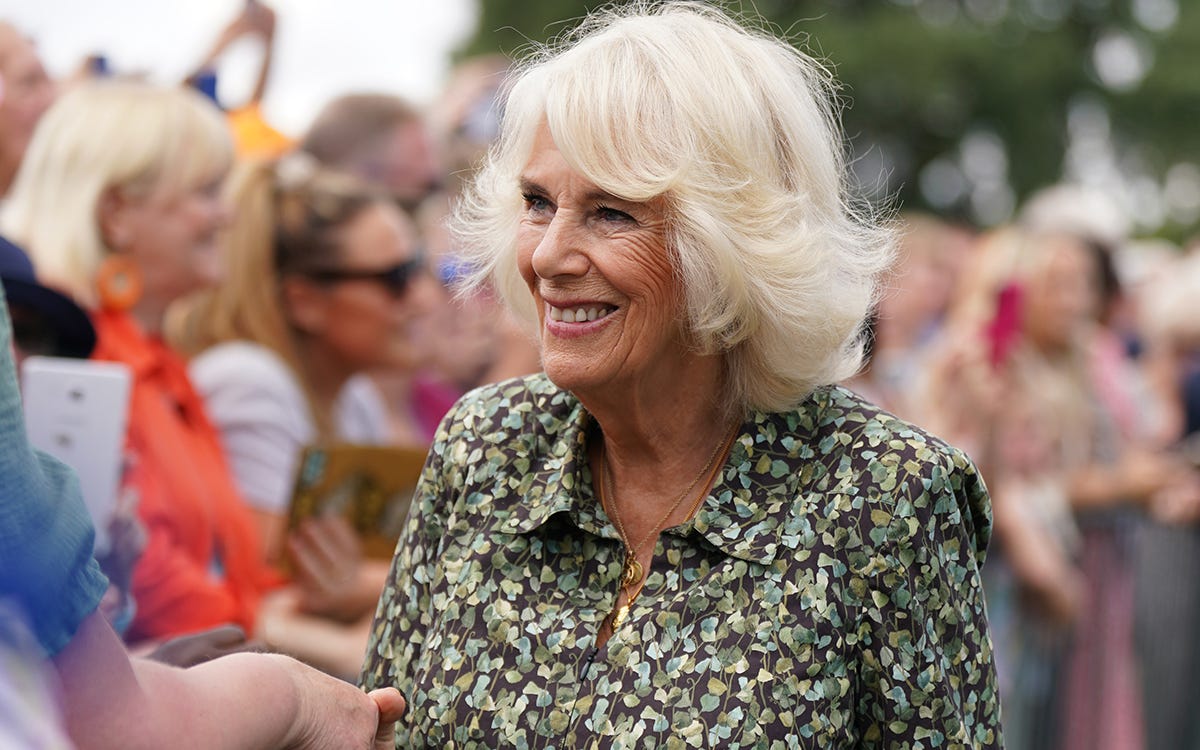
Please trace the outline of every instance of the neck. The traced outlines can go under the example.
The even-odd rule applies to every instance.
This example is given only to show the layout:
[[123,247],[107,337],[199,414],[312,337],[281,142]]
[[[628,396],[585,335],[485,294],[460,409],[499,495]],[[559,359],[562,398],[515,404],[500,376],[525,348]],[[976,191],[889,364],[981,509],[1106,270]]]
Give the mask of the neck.
[[166,306],[159,304],[150,298],[144,298],[127,311],[134,318],[144,333],[157,337],[162,335]]
[[298,359],[304,375],[304,379],[317,406],[329,413],[347,380],[354,374],[352,370],[341,365],[339,358],[311,339],[301,337],[297,339],[296,350]]
[[663,485],[663,477],[692,477],[699,471],[704,460],[733,427],[733,417],[724,400],[724,362],[720,356],[694,356],[666,376],[659,378],[642,378],[636,382],[607,384],[596,394],[578,394],[585,407],[597,420],[603,433],[606,455],[616,482],[621,485]]

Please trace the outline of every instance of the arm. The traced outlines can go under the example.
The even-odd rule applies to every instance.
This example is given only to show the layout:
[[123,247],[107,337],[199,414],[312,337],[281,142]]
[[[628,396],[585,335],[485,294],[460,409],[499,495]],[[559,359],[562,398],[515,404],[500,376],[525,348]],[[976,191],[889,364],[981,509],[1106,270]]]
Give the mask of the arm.
[[95,611],[109,583],[92,556],[94,531],[81,498],[78,479],[63,463],[33,450],[28,442],[16,375],[11,326],[3,289],[0,285],[0,596],[13,597],[26,613],[44,650],[55,654],[70,640],[81,620]]
[[252,106],[261,103],[268,82],[273,56],[276,15],[274,11],[259,0],[248,0],[235,18],[223,28],[207,53],[189,76],[189,80],[211,67],[232,43],[243,36],[253,34],[261,37],[263,44],[262,56],[258,73],[251,96],[245,106]]
[[1083,594],[1083,582],[1081,576],[1060,542],[1022,508],[1020,494],[1029,492],[1031,488],[1022,482],[1014,481],[1007,484],[998,484],[992,494],[995,524],[995,538],[1003,547],[1008,562],[1023,590],[1031,594],[1035,605],[1054,622],[1063,625],[1069,624],[1078,612]]
[[[0,561],[4,594],[14,594],[33,618],[42,646],[55,655],[52,663],[62,682],[65,719],[69,733],[80,748],[149,748],[172,747],[221,748],[287,747],[392,749],[392,726],[405,707],[400,696],[390,689],[366,696],[352,687],[283,657],[252,654],[226,657],[186,672],[129,657],[118,637],[94,609],[106,582],[91,554],[91,528],[74,475],[60,463],[32,451],[26,438],[11,354],[11,329],[0,287],[0,477]],[[9,555],[21,562],[21,568],[9,568]]]
[[1140,448],[1132,448],[1124,452],[1115,464],[1092,463],[1073,471],[1069,477],[1068,493],[1072,507],[1079,510],[1109,507],[1124,504],[1148,505],[1158,493],[1180,480],[1186,469],[1178,460],[1163,453],[1150,451]]
[[80,748],[244,748],[358,748],[393,749],[392,724],[404,710],[403,701],[394,690],[377,691],[369,697],[350,685],[280,655],[236,654],[183,670],[128,656],[117,637],[97,614],[84,620],[75,638],[53,661],[62,680],[67,730]]
[[302,612],[295,589],[288,587],[266,595],[259,613],[258,636],[271,650],[291,655],[327,673],[353,682],[359,674],[372,620],[368,613],[354,623],[345,624]]
[[274,10],[265,5],[261,0],[250,0],[246,6],[246,13],[250,15],[252,25],[263,40],[262,56],[255,84],[247,106],[257,105],[262,102],[269,79],[272,65],[275,37],[276,15]]
[[203,353],[189,363],[189,376],[203,399],[208,417],[219,433],[221,447],[238,490],[251,507],[257,521],[266,561],[272,563],[282,558],[285,527],[294,479],[301,450],[315,435],[306,400],[295,377],[280,359],[260,347],[233,344],[219,346]]

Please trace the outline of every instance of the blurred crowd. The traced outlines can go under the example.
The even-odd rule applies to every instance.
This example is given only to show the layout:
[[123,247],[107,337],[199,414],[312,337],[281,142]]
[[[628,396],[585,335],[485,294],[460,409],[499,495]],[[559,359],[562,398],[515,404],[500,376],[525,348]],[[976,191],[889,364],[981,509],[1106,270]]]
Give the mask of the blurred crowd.
[[992,544],[984,569],[990,625],[1001,686],[1004,731],[1008,748],[1159,750],[1200,747],[1196,634],[1200,629],[1200,584],[1195,575],[1200,541],[1200,313],[1200,252],[1128,237],[1128,221],[1105,195],[1075,186],[1054,186],[1033,196],[1012,224],[980,232],[927,216],[904,216],[903,242],[890,290],[875,314],[870,365],[848,385],[915,423],[966,449],[982,469],[992,495],[994,520]]
[[[386,569],[364,554],[340,517],[318,518],[288,533],[285,521],[301,448],[319,441],[424,446],[457,396],[478,385],[538,370],[535,346],[492,297],[454,295],[454,281],[471,270],[457,261],[444,221],[466,178],[497,132],[497,95],[509,63],[500,57],[461,63],[436,103],[422,108],[388,93],[350,91],[328,103],[298,139],[273,129],[259,107],[270,80],[276,16],[268,6],[252,1],[224,28],[192,75],[175,87],[152,84],[91,58],[68,80],[52,82],[21,30],[0,22],[0,226],[4,288],[38,288],[37,294],[8,293],[19,355],[85,356],[128,364],[134,377],[121,505],[101,560],[112,583],[104,610],[131,648],[182,665],[247,647],[280,650],[347,679],[355,678]],[[1010,225],[984,231],[927,215],[901,214],[902,251],[872,322],[869,365],[846,386],[966,450],[981,468],[993,495],[994,537],[984,571],[1008,748],[1119,750],[1200,748],[1200,647],[1200,378],[1200,251],[1138,240],[1106,195],[1061,185],[1034,196]],[[248,36],[261,42],[261,72],[248,102],[218,102],[213,67],[229,44]]]
[[[241,649],[279,650],[350,681],[357,676],[387,563],[367,557],[349,523],[338,514],[315,517],[289,529],[288,512],[302,449],[309,445],[343,443],[409,447],[424,451],[443,415],[460,395],[478,385],[538,370],[537,352],[530,338],[489,295],[455,296],[451,284],[467,270],[455,258],[442,222],[466,174],[498,128],[494,99],[509,63],[501,59],[474,59],[460,67],[435,105],[421,108],[393,94],[353,90],[327,103],[302,135],[291,138],[269,124],[260,105],[270,83],[277,14],[262,2],[242,5],[186,80],[168,86],[110,68],[103,54],[88,57],[67,80],[52,81],[40,60],[35,41],[0,21],[0,266],[13,320],[18,362],[34,354],[111,361],[128,366],[132,382],[118,506],[97,553],[111,584],[102,609],[133,651],[183,666]],[[255,86],[247,102],[220,101],[215,71],[229,46],[247,38],[256,41],[262,54]]]

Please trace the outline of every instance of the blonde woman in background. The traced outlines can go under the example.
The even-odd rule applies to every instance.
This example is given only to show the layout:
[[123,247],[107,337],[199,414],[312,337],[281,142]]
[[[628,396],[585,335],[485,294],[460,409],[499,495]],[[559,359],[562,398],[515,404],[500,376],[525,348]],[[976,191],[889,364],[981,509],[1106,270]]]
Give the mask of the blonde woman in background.
[[[403,443],[423,447],[427,440],[416,411],[429,404],[391,404],[392,414],[405,414],[403,435],[392,432],[383,403],[364,371],[383,366],[412,375],[422,358],[411,331],[440,299],[442,291],[427,269],[411,222],[383,193],[351,177],[319,167],[313,158],[299,152],[276,160],[244,165],[234,172],[228,191],[236,208],[225,242],[226,282],[187,301],[174,317],[174,342],[191,356],[190,372],[218,428],[234,477],[257,518],[268,560],[280,558],[290,497],[302,448],[312,443],[337,441],[374,444]],[[363,618],[379,595],[387,565],[361,561],[356,539],[347,524],[340,517],[311,520],[287,540],[297,582],[268,603],[259,632],[269,644],[342,675],[352,675],[361,660],[366,630]],[[340,626],[362,620],[360,628]]]
[[105,81],[82,84],[59,99],[45,114],[34,135],[4,213],[4,233],[26,246],[42,281],[69,294],[90,312],[99,339],[93,357],[127,364],[134,373],[127,443],[127,483],[137,493],[139,514],[149,538],[133,574],[132,589],[137,609],[126,636],[132,641],[172,637],[232,622],[251,632],[262,592],[273,580],[262,561],[257,531],[225,462],[216,432],[178,357],[161,339],[165,312],[180,297],[218,282],[221,271],[216,240],[229,215],[218,191],[232,161],[232,143],[220,113],[197,93],[133,82]]

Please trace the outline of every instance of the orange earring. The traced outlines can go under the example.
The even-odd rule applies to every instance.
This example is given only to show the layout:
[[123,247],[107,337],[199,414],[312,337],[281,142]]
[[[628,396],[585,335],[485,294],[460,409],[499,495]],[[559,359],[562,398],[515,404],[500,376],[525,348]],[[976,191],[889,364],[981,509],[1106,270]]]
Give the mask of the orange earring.
[[130,309],[140,300],[143,290],[143,281],[140,269],[134,261],[121,255],[108,255],[101,264],[96,276],[96,287],[101,308],[107,311],[124,311]]

